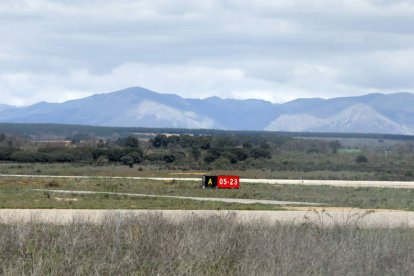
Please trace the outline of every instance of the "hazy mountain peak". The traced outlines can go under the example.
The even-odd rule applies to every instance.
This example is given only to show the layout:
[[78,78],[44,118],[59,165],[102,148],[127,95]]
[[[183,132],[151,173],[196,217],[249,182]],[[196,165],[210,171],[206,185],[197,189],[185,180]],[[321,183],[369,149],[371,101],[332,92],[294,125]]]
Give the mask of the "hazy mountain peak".
[[141,125],[144,124],[150,126],[155,125],[163,127],[200,128],[212,128],[217,127],[214,121],[208,118],[199,115],[194,112],[190,111],[185,111],[181,110],[156,102],[152,101],[144,100],[134,109],[131,109],[128,113],[134,120],[138,122],[142,122]]
[[367,104],[357,103],[341,111],[334,116],[323,118],[317,117],[306,113],[293,115],[283,114],[268,124],[265,129],[275,131],[290,131],[323,132],[342,132],[365,133],[388,133],[409,134],[413,134],[413,130],[406,126],[392,121],[379,113]]
[[4,104],[0,104],[0,112],[5,110],[10,109],[17,108],[14,106]]
[[295,132],[308,131],[316,127],[320,126],[322,118],[321,119],[309,114],[297,114],[291,115],[287,114],[283,114],[277,118],[269,123],[265,128],[265,130],[270,131],[288,131]]
[[109,93],[99,94],[81,99],[60,103],[41,103],[26,107],[12,108],[0,105],[0,122],[31,123],[52,123],[83,124],[105,126],[168,127],[187,128],[216,128],[236,130],[265,130],[335,132],[359,132],[412,134],[414,127],[414,94],[408,93],[383,94],[377,93],[353,97],[344,97],[329,99],[314,98],[310,99],[299,99],[282,104],[274,104],[266,101],[251,99],[247,100],[225,99],[217,97],[211,97],[204,99],[186,99],[174,94],[162,94],[140,87],[133,87]]

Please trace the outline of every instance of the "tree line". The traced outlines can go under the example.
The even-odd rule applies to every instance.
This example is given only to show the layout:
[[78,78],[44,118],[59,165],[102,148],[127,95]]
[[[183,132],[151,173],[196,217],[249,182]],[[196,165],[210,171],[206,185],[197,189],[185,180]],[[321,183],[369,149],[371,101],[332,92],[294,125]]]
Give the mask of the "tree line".
[[[140,140],[135,136],[130,135],[115,139],[95,139],[93,143],[83,144],[79,142],[86,137],[81,135],[72,136],[70,145],[40,145],[26,137],[0,134],[0,161],[44,163],[64,162],[103,165],[113,163],[121,163],[131,167],[136,164],[168,166],[172,165],[182,168],[236,168],[253,167],[260,168],[269,167],[278,168],[283,170],[287,167],[299,169],[307,169],[322,165],[314,161],[307,161],[299,156],[314,155],[325,155],[336,154],[341,145],[337,140],[332,141],[312,139],[301,139],[283,136],[237,135],[233,134],[221,135],[171,135],[159,134],[148,140]],[[281,160],[289,152],[301,154],[294,160]],[[360,156],[356,163],[367,163],[368,159]],[[331,168],[337,165],[324,162],[323,166]]]
[[251,158],[256,159],[265,158],[270,159],[272,155],[272,147],[279,146],[289,139],[285,137],[269,139],[253,136],[206,136],[174,135],[170,136],[159,134],[145,143],[134,136],[128,136],[114,140],[98,140],[95,145],[80,146],[79,141],[80,136],[73,137],[71,145],[67,146],[46,145],[46,146],[33,145],[29,139],[18,136],[7,136],[0,133],[0,161],[29,162],[51,163],[56,162],[96,162],[101,163],[120,162],[130,166],[144,162],[159,162],[172,163],[180,160],[200,162],[210,164],[219,159],[225,159],[233,164]]

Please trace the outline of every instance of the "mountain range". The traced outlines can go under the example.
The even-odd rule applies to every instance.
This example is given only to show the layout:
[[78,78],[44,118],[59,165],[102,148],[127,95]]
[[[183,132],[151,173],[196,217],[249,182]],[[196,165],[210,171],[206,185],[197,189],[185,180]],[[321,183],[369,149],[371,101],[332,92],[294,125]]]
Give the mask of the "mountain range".
[[203,99],[186,99],[174,94],[162,94],[138,87],[134,87],[110,93],[98,94],[85,98],[59,103],[50,103],[42,102],[30,106],[20,107],[5,105],[0,105],[0,122],[17,123],[49,123],[95,125],[100,126],[138,127],[199,128],[241,130],[295,131],[306,132],[330,132],[404,134],[410,135],[414,134],[414,94],[405,92],[401,93],[384,94],[378,93],[361,96],[326,99],[317,98],[299,99],[280,104],[254,99],[245,100],[225,99],[214,97]]

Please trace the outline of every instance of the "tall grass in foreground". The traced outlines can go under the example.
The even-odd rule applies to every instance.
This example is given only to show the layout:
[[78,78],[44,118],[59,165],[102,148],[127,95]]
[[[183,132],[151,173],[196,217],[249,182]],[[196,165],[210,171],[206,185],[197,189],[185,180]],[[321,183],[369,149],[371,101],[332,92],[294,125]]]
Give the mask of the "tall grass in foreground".
[[326,227],[309,224],[300,225],[286,224],[269,224],[265,222],[239,223],[231,216],[225,217],[213,216],[203,219],[195,217],[174,222],[159,215],[147,215],[139,217],[109,217],[104,224],[90,224],[79,221],[66,225],[41,224],[33,222],[24,222],[11,225],[0,225],[0,275],[129,275],[133,274],[156,275],[186,274],[199,275],[203,274],[216,275],[285,275],[308,274],[341,275],[380,275],[384,274],[407,275],[414,272],[414,229],[405,228],[383,229],[361,229],[353,225]]

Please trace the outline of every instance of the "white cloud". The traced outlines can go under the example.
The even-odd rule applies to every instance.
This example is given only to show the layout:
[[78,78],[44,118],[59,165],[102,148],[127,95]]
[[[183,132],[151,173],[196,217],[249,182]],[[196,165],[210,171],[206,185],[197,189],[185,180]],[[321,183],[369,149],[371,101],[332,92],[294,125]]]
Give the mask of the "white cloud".
[[14,104],[28,104],[43,100],[54,102],[79,98],[101,92],[108,92],[134,86],[140,86],[160,92],[171,93],[177,93],[183,97],[191,98],[215,96],[238,98],[251,98],[258,95],[273,101],[282,99],[276,95],[272,95],[273,83],[266,81],[247,77],[241,70],[229,68],[225,69],[219,69],[199,66],[185,65],[155,65],[130,63],[119,66],[107,73],[101,74],[95,74],[85,69],[74,70],[67,74],[46,74],[42,73],[20,74],[22,73],[0,75],[0,90],[5,91],[0,96],[0,102],[7,101]]
[[175,93],[185,97],[205,97],[213,95],[240,98],[260,98],[273,101],[289,100],[298,97],[329,97],[361,94],[374,91],[414,91],[413,73],[414,51],[414,1],[370,0],[260,0],[244,1],[236,0],[176,1],[154,0],[63,1],[39,0],[0,1],[0,97],[0,102],[12,104],[28,104],[43,100],[57,102],[101,92],[115,90],[133,86],[143,86],[157,91]]

